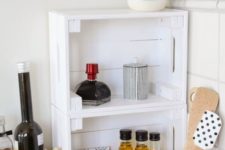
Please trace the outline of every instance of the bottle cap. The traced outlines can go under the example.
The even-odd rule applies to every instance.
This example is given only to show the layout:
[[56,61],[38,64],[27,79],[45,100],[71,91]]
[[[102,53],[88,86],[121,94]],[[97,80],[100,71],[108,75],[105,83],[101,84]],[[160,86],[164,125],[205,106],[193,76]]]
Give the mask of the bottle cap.
[[160,141],[160,133],[156,132],[151,132],[149,135],[149,140],[152,141]]
[[17,63],[18,73],[23,73],[31,71],[30,70],[30,63],[28,62],[19,62],[21,63]]
[[145,130],[137,130],[136,133],[136,141],[147,141],[148,139],[148,132]]
[[132,136],[131,133],[132,135],[132,131],[129,129],[121,129],[120,132],[120,139],[123,140],[131,140]]
[[86,64],[86,72],[88,76],[88,79],[91,80],[95,80],[96,79],[96,75],[98,72],[98,64],[96,63],[88,63],[90,64]]

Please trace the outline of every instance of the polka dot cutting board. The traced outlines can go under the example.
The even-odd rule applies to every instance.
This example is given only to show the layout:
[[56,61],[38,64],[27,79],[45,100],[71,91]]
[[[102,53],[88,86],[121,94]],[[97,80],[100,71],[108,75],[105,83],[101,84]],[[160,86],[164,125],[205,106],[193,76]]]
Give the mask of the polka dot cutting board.
[[193,138],[195,145],[205,150],[208,150],[213,148],[219,134],[220,130],[222,126],[222,122],[220,117],[215,113],[210,111],[205,111],[194,133]]

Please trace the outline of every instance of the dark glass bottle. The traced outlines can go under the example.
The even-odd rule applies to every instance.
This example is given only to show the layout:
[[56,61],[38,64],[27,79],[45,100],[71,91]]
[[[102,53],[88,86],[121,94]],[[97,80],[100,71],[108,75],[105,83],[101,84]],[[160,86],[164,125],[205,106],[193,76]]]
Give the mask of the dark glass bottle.
[[17,127],[14,135],[16,143],[15,142],[15,147],[19,150],[42,150],[44,149],[43,140],[43,135],[42,130],[38,124],[33,120],[32,103],[31,93],[30,82],[29,67],[29,63],[20,63],[18,64],[18,68],[19,74],[18,72],[19,85],[20,97],[21,109],[22,117],[22,121]]
[[148,132],[145,130],[137,130],[136,133],[136,143],[137,141],[135,150],[149,150],[149,149],[146,142],[148,139]]
[[121,142],[120,145],[119,150],[133,150],[131,141],[132,137],[132,131],[129,129],[121,129],[120,132],[120,138]]
[[111,99],[111,92],[109,88],[105,83],[98,81],[96,81],[96,75],[98,72],[98,64],[86,64],[86,68],[87,80],[84,81],[79,84],[75,87],[75,93],[82,97],[82,101],[83,105],[91,105],[96,106],[110,101]]

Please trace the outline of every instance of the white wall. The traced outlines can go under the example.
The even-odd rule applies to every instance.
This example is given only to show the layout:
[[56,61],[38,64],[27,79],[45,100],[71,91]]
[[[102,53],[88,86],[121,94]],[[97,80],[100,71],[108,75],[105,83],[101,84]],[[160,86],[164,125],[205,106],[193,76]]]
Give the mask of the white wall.
[[[193,0],[176,0],[178,1],[173,0],[173,5],[189,10],[190,14],[189,33],[189,67],[188,71],[189,89],[193,87],[199,86],[203,86],[211,88],[218,92],[220,95],[220,102],[218,111],[225,122],[225,115],[225,60],[225,1],[220,0],[222,1],[218,4],[216,0],[203,0],[199,1]],[[217,144],[220,150],[224,150],[225,144],[225,128],[222,129],[219,141]]]
[[48,34],[48,11],[53,9],[76,8],[81,8],[102,7],[106,8],[117,7],[125,7],[126,5],[125,0],[1,0],[0,3],[0,115],[4,115],[6,117],[7,129],[14,129],[21,119],[17,76],[16,63],[20,61],[25,61],[27,60],[33,62],[33,69],[31,73],[31,77],[33,100],[34,118],[41,125],[45,135],[45,143],[49,148],[51,144],[51,136],[50,111],[49,68]]

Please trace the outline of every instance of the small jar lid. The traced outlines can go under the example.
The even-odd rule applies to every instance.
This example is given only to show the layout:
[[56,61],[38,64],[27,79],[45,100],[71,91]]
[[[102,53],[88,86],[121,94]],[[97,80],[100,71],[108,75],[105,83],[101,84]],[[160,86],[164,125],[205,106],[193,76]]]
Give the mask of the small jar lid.
[[139,141],[147,141],[148,139],[148,131],[144,130],[137,130],[136,133],[136,140]]
[[132,138],[132,130],[130,129],[121,129],[120,132],[120,139],[123,140],[131,140]]
[[158,132],[151,132],[149,135],[149,140],[152,141],[160,141],[160,133]]

